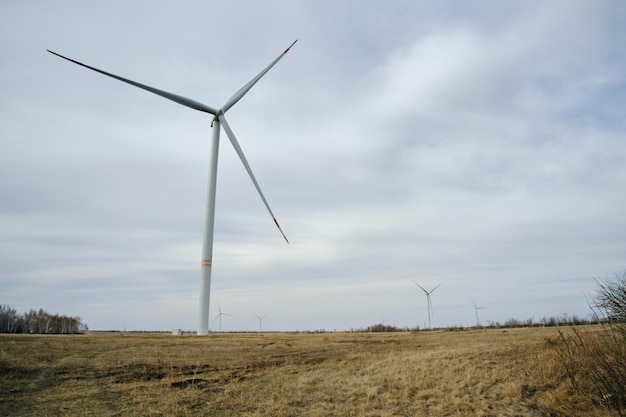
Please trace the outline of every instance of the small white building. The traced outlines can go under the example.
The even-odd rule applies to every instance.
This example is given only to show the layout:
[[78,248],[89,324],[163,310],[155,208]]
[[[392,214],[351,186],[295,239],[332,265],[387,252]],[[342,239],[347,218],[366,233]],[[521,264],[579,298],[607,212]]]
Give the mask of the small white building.
[[173,329],[172,331],[172,335],[177,336],[182,336],[183,333],[181,329]]

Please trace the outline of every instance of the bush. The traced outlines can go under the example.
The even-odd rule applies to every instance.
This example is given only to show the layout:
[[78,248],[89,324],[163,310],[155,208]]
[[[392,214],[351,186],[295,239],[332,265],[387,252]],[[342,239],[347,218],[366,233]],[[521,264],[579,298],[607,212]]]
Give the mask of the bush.
[[613,280],[599,280],[598,283],[599,288],[597,294],[594,306],[601,316],[613,322],[617,322],[626,323],[626,271],[620,275],[616,275]]
[[591,306],[597,320],[602,323],[599,328],[582,330],[572,327],[569,332],[561,331],[561,337],[565,343],[559,348],[559,356],[566,372],[575,389],[584,394],[597,406],[608,409],[611,413],[626,417],[626,271],[621,275],[617,275],[614,280],[598,281],[599,289],[595,301]]
[[364,331],[371,332],[392,332],[401,331],[401,329],[400,329],[395,326],[390,325],[386,325],[381,323],[382,324],[377,324],[366,327],[368,328]]

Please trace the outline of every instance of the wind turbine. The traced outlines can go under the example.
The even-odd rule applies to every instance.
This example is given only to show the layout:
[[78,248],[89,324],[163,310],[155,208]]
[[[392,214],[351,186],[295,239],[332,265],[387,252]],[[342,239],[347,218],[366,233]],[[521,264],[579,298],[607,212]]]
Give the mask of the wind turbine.
[[[385,325],[385,323],[386,323],[390,322],[384,318],[384,315],[381,315],[382,324]],[[395,321],[396,320],[392,319],[391,320],[393,327],[395,327]]]
[[483,307],[478,307],[475,302],[471,299],[472,303],[473,304],[475,308],[476,322],[476,326],[479,327],[480,327],[480,322],[479,317],[478,310],[483,309],[485,308]]
[[432,328],[431,323],[431,315],[433,310],[430,296],[432,292],[433,292],[442,284],[439,284],[430,291],[426,290],[414,281],[413,281],[419,288],[423,290],[426,295],[427,299],[427,303],[428,317],[429,328]]
[[238,142],[225,117],[225,113],[239,101],[295,44],[297,39],[264,69],[227,100],[223,106],[217,109],[188,98],[139,83],[104,71],[84,64],[49,50],[49,52],[59,57],[99,73],[116,79],[173,101],[184,106],[212,115],[212,135],[204,229],[202,251],[200,292],[199,301],[199,315],[197,335],[208,335],[210,291],[214,229],[216,184],[220,128],[223,127],[231,143],[242,162],[262,200],[273,220],[286,242],[289,243],[270,207],[248,163]]
[[255,314],[256,318],[257,317],[259,321],[259,332],[261,332],[262,326],[262,320],[268,316],[262,316],[262,317]]
[[217,302],[219,314],[214,318],[217,319],[219,318],[219,329],[220,333],[222,329],[222,316],[226,315],[227,316],[232,316],[232,315],[227,313],[223,313],[219,304],[219,301],[218,304]]

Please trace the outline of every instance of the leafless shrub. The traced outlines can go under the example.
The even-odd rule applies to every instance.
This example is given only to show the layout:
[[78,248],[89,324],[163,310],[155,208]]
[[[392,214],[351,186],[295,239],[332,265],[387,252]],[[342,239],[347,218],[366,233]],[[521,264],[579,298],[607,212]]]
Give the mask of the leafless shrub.
[[599,281],[599,287],[598,294],[594,302],[590,306],[597,319],[602,323],[599,328],[582,330],[572,327],[567,331],[561,330],[560,334],[564,342],[558,349],[559,355],[567,375],[575,388],[586,395],[596,406],[608,409],[612,415],[626,416],[626,272],[612,280]]
[[626,270],[621,275],[617,273],[613,280],[598,280],[598,289],[595,301],[594,308],[605,318],[613,322],[626,323]]
[[377,324],[369,326],[368,327],[365,331],[370,332],[394,332],[401,331],[403,330],[393,325],[388,325],[384,324],[380,323],[382,324]]

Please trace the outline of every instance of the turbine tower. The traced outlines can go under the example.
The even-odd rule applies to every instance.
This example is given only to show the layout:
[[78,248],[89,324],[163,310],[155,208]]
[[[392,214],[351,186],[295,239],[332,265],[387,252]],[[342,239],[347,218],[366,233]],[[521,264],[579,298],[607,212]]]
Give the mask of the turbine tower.
[[430,291],[426,290],[414,281],[413,281],[419,288],[423,290],[426,295],[427,299],[428,320],[429,325],[429,329],[431,329],[432,328],[431,323],[431,317],[433,310],[430,296],[432,292],[433,292],[442,284],[439,284]]
[[225,113],[239,101],[295,44],[297,39],[264,69],[228,99],[222,107],[214,108],[188,98],[139,83],[104,71],[84,64],[49,50],[49,52],[59,57],[99,73],[129,84],[165,98],[187,107],[212,115],[212,135],[204,229],[202,251],[200,292],[199,301],[199,315],[197,335],[208,335],[210,292],[214,230],[216,183],[220,131],[222,127],[243,164],[272,219],[287,243],[289,243],[270,207],[248,163],[238,142],[225,117]]

